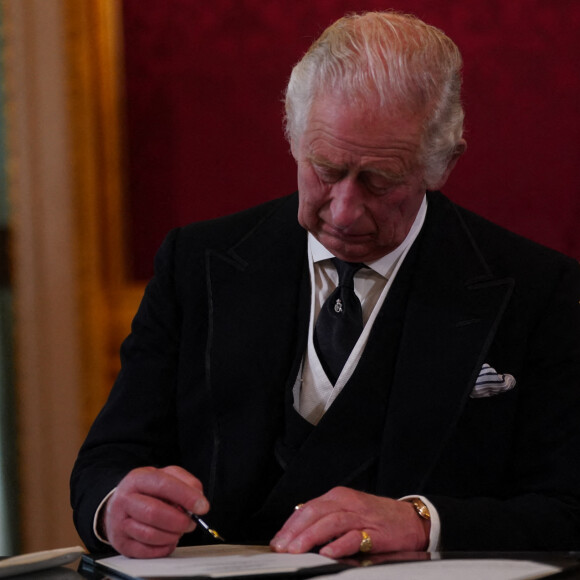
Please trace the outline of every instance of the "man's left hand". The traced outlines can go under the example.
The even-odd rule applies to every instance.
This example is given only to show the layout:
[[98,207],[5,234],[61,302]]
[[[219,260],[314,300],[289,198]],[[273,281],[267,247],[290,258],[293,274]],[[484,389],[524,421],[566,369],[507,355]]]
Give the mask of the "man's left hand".
[[278,552],[299,553],[307,552],[317,546],[323,546],[318,553],[331,558],[339,558],[359,552],[364,531],[369,536],[372,543],[371,553],[382,553],[396,551],[422,551],[428,548],[430,527],[429,522],[419,517],[410,503],[373,495],[342,487],[336,487],[325,494],[298,507],[270,543],[273,550]]

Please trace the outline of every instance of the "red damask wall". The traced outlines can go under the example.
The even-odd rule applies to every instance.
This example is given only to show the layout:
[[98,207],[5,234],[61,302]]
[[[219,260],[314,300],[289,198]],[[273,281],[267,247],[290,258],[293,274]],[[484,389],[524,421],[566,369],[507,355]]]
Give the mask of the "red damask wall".
[[519,233],[580,259],[580,180],[580,2],[576,0],[394,0],[390,1],[286,0],[123,0],[125,46],[128,183],[127,200],[127,240],[133,275],[138,280],[151,276],[153,255],[168,230],[174,226],[222,215],[295,190],[295,168],[282,132],[282,94],[290,69],[325,26],[346,12],[390,8],[413,13],[444,30],[461,48],[465,61],[464,89],[468,150],[443,191],[453,200]]

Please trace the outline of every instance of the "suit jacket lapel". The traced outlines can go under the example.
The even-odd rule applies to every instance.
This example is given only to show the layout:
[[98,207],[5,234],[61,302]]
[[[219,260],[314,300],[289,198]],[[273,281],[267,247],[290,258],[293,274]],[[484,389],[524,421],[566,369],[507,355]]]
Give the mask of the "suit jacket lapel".
[[408,493],[419,493],[423,490],[443,448],[454,428],[481,368],[513,287],[513,280],[495,278],[478,251],[455,208],[444,198],[430,197],[428,215],[419,243],[419,252],[414,275],[387,414],[378,483],[380,492],[396,496]]
[[[244,397],[256,397],[259,404],[264,382],[285,368],[284,377],[294,358],[294,348],[290,348],[298,339],[298,321],[304,318],[304,313],[299,307],[301,296],[308,293],[308,283],[306,253],[306,233],[296,222],[296,203],[287,203],[287,207],[262,222],[239,243],[226,251],[211,251],[208,256],[207,281],[210,304],[209,332],[211,343],[208,354],[212,393],[218,406],[231,397],[232,385],[237,385],[237,390],[245,390]],[[248,376],[243,376],[244,369],[248,370]],[[302,280],[301,284],[296,285],[296,280]]]

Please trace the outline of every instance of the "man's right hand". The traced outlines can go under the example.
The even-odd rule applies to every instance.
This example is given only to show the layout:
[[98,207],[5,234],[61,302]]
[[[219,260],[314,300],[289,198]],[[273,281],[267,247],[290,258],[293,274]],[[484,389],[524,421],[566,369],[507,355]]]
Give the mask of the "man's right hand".
[[188,472],[178,466],[171,466],[160,469],[150,467],[138,468],[128,473],[118,486],[107,502],[102,522],[104,535],[117,551],[126,556],[136,558],[152,558],[168,556],[175,548],[182,535],[195,529],[195,524],[185,511],[203,515],[209,510],[209,503],[203,494],[203,488],[201,482]]

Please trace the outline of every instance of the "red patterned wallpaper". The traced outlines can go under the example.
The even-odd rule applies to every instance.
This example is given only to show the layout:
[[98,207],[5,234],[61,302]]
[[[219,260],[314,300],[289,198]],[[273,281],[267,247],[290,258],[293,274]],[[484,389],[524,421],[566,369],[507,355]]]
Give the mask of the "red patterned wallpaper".
[[143,280],[151,275],[153,254],[169,228],[229,213],[295,190],[295,168],[282,132],[282,92],[292,66],[326,25],[347,11],[390,8],[413,13],[440,27],[459,44],[465,59],[464,99],[467,115],[468,150],[443,191],[455,201],[523,235],[580,259],[580,179],[580,3],[576,0],[393,0],[388,4],[376,1],[300,0],[123,0],[126,68],[126,110],[128,134],[128,243],[134,277]]

